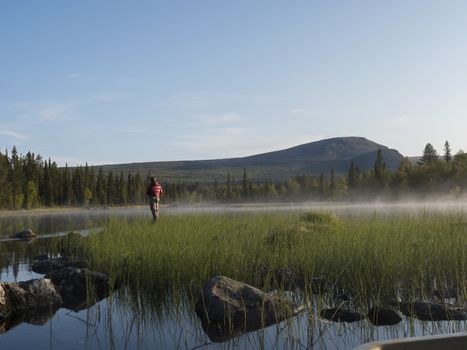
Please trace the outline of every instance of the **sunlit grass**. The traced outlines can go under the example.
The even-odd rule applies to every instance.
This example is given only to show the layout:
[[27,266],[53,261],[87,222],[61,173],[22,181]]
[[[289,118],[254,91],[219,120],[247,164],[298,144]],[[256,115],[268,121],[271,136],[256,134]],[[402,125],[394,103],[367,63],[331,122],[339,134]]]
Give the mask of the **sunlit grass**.
[[467,258],[466,249],[467,227],[461,224],[464,219],[461,215],[448,215],[436,214],[345,217],[340,218],[328,213],[272,213],[238,214],[198,214],[166,216],[155,225],[144,219],[130,222],[113,218],[101,233],[93,234],[83,242],[85,255],[95,269],[106,272],[134,292],[159,304],[170,303],[187,298],[193,301],[205,281],[217,275],[223,275],[267,289],[275,270],[287,269],[305,283],[305,295],[310,293],[309,282],[313,277],[322,276],[326,281],[327,294],[330,299],[343,292],[351,295],[356,306],[363,309],[371,303],[384,302],[397,296],[409,300],[432,297],[435,289],[442,293],[451,287],[459,292],[458,301],[464,302]]

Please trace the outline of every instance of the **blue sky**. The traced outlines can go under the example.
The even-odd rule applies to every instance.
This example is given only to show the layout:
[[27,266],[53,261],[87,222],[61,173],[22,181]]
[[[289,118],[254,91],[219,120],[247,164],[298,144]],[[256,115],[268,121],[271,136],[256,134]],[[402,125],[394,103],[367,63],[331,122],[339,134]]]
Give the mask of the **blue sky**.
[[336,136],[363,136],[396,149],[405,155],[418,155],[429,141],[441,152],[445,140],[449,140],[454,151],[467,148],[467,2],[445,0],[331,1],[218,0],[122,1],[5,0],[0,2],[0,152],[15,145],[22,152],[32,151],[70,165],[166,160],[201,159],[244,156]]

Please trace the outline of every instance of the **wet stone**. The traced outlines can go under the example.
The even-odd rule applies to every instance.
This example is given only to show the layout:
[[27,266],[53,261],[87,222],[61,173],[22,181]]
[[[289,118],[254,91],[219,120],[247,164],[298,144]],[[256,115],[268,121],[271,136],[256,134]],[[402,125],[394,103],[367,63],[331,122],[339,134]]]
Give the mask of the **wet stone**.
[[34,238],[36,235],[31,229],[27,228],[22,231],[10,235],[11,238],[27,240]]
[[320,312],[320,316],[325,319],[330,320],[336,322],[346,322],[350,323],[359,321],[363,319],[364,319],[364,315],[361,314],[357,312],[345,309],[339,308],[328,308],[330,309],[325,309]]
[[239,335],[260,329],[279,322],[299,314],[304,310],[304,308],[290,301],[262,291],[250,285],[222,276],[218,276],[207,282],[203,289],[202,294],[196,305],[195,311],[202,322],[203,328],[206,332],[212,341],[217,342],[225,341]]
[[370,319],[371,323],[377,326],[395,325],[402,321],[402,319],[400,316],[393,308],[384,306],[380,306],[376,307],[373,307],[369,310],[368,315],[369,320]]
[[419,319],[423,321],[432,321],[455,320],[467,320],[467,310],[453,305],[440,303],[436,303],[431,301],[416,301],[411,303],[403,302],[399,303],[399,307],[401,311],[405,316],[410,317],[414,317]]

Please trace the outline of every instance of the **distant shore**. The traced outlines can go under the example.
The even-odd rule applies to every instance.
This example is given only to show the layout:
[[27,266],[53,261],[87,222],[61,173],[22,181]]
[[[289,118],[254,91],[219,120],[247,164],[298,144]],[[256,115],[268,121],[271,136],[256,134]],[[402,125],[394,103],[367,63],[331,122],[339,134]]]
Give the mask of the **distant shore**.
[[81,213],[96,210],[126,209],[145,208],[145,205],[132,205],[130,206],[117,206],[95,207],[58,207],[44,208],[24,209],[10,210],[12,209],[4,210],[0,210],[0,217],[13,216],[18,216],[41,215],[53,214],[68,213]]

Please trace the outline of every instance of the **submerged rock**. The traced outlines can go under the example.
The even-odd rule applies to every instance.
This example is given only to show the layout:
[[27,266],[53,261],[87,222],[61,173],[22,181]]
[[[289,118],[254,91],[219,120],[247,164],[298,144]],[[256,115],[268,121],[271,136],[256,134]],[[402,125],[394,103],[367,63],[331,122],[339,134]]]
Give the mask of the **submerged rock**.
[[347,322],[349,323],[359,321],[363,319],[364,317],[365,316],[357,312],[341,308],[328,308],[330,309],[325,309],[320,312],[320,316],[325,319],[330,320],[336,322]]
[[81,260],[71,261],[65,258],[52,258],[54,259],[40,260],[35,262],[31,267],[34,272],[41,274],[46,274],[54,270],[62,269],[67,267],[78,268],[87,268],[87,263]]
[[250,285],[222,276],[217,276],[207,282],[203,289],[202,294],[196,305],[196,313],[203,323],[203,327],[212,341],[217,342],[225,341],[241,334],[260,329],[297,315],[303,311],[305,307],[299,306],[291,301],[264,292]]
[[368,317],[372,323],[377,326],[394,325],[402,321],[402,319],[398,313],[392,308],[383,306],[376,307],[372,307],[368,313]]
[[27,240],[34,238],[37,235],[30,229],[28,228],[24,230],[13,234],[10,236],[11,238]]
[[110,292],[109,277],[105,274],[89,270],[85,268],[79,268],[67,267],[62,269],[52,271],[44,277],[51,278],[50,279],[58,288],[63,300],[63,307],[76,311],[86,308],[108,296]]
[[432,321],[455,320],[467,320],[467,312],[465,309],[453,306],[449,304],[437,303],[429,301],[419,301],[421,300],[410,303],[404,302],[399,303],[399,308],[404,315],[408,317],[414,317],[419,319],[423,321]]

